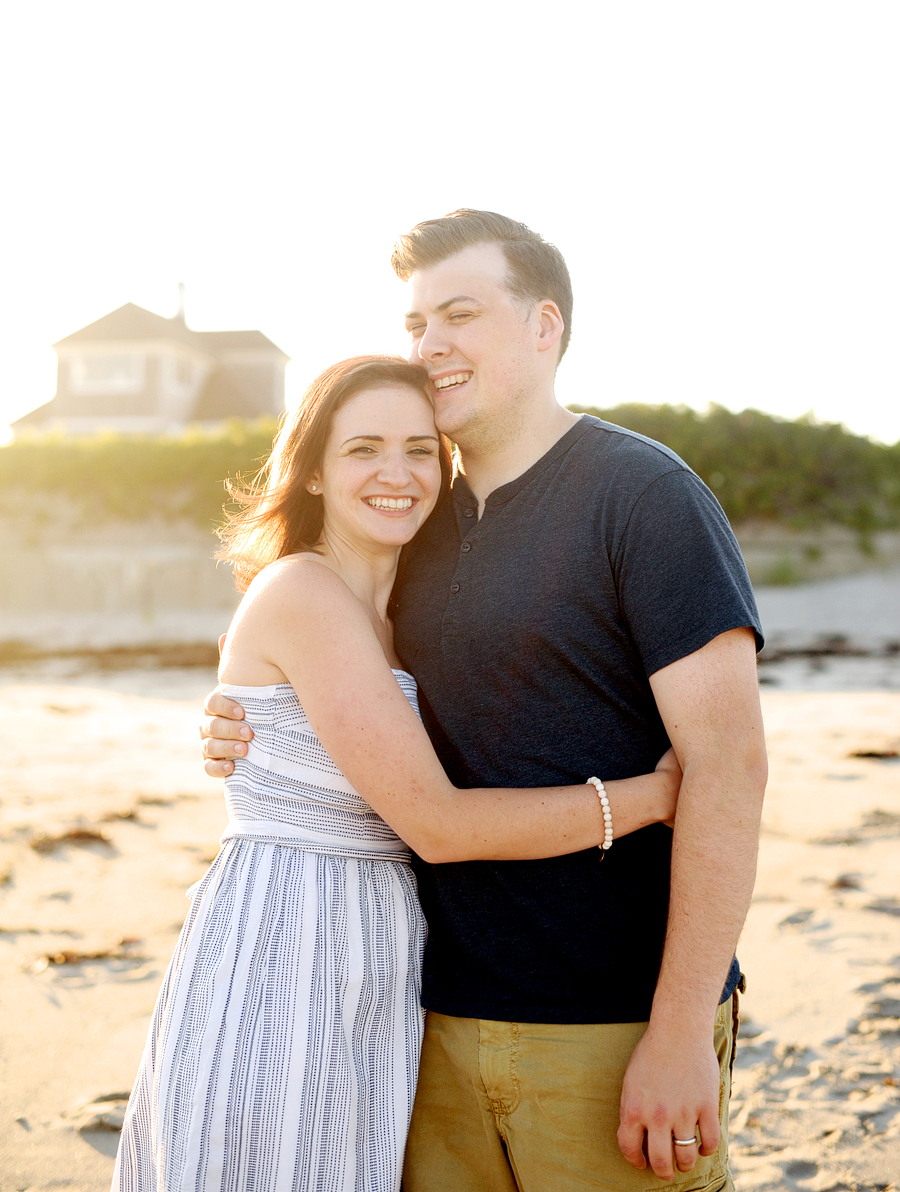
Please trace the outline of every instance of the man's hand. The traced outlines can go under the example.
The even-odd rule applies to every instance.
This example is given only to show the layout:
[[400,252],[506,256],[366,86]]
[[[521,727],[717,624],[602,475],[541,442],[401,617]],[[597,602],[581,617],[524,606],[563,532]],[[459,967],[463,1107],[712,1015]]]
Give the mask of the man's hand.
[[[620,1151],[631,1165],[642,1170],[649,1164],[658,1178],[672,1180],[677,1173],[691,1171],[699,1153],[705,1156],[713,1154],[718,1146],[720,1134],[719,1114],[720,1072],[710,1030],[683,1041],[673,1048],[673,1035],[657,1038],[650,1027],[635,1049],[624,1078],[620,1109],[620,1125],[617,1135]],[[699,1134],[701,1145],[674,1145],[673,1139],[689,1139]]]
[[206,697],[204,705],[206,716],[200,727],[200,736],[203,741],[202,750],[206,759],[204,767],[207,774],[216,778],[224,778],[230,775],[235,767],[232,758],[245,756],[253,733],[251,728],[243,723],[244,709],[232,699],[215,690]]
[[714,1021],[718,1003],[749,903],[754,880],[760,816],[766,775],[765,752],[753,636],[749,629],[733,629],[717,636],[704,647],[650,676],[650,683],[660,714],[683,770],[674,826],[670,899],[666,941],[648,1029],[632,1055],[623,1084],[618,1142],[627,1161],[641,1170],[649,1163],[658,1177],[672,1180],[676,1171],[691,1171],[697,1159],[697,1145],[675,1146],[674,1139],[691,1140],[699,1130],[701,1155],[713,1154],[719,1142],[719,1069],[714,1050]]

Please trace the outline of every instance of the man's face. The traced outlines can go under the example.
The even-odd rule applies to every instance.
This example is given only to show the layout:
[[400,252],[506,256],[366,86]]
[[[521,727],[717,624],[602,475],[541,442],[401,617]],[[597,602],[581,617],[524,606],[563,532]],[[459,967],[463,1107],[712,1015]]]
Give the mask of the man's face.
[[430,268],[415,272],[410,279],[411,303],[405,322],[412,339],[411,362],[425,366],[430,378],[437,428],[465,448],[468,442],[473,448],[495,440],[505,423],[516,421],[516,410],[536,381],[536,333],[540,321],[521,304],[514,301],[506,287],[508,264],[498,244],[480,244],[467,249]]

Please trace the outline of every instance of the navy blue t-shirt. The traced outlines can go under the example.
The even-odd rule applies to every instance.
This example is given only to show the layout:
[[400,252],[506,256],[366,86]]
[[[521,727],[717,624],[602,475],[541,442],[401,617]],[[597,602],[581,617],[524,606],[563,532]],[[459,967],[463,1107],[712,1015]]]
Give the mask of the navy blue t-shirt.
[[[585,415],[533,467],[488,496],[481,519],[466,480],[460,476],[408,550],[395,613],[395,642],[404,664],[417,679],[425,724],[450,779],[459,787],[532,787],[582,783],[593,773],[609,780],[651,771],[669,743],[649,686],[648,677],[730,629],[749,625],[763,644],[757,611],[739,548],[718,502],[696,475],[667,447]],[[660,824],[616,840],[601,866],[595,849],[543,860],[430,864],[414,859],[428,930],[422,1001],[427,1008],[453,1016],[555,1023],[644,1021],[649,1015],[663,947],[668,905],[671,832]]]

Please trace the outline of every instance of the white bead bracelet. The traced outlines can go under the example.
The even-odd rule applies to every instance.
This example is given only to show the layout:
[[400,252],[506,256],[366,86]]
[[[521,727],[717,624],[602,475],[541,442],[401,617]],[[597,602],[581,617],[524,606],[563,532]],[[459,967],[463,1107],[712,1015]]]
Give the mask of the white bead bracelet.
[[609,802],[602,781],[595,777],[587,778],[587,784],[593,785],[600,801],[604,820],[604,841],[597,847],[601,850],[599,860],[603,860],[606,851],[611,848],[613,841],[613,834],[612,819]]

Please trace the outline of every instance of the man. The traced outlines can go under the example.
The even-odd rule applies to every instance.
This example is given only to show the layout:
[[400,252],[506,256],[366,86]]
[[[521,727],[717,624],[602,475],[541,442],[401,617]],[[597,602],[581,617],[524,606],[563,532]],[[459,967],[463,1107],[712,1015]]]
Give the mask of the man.
[[[716,501],[692,472],[666,448],[596,419],[578,417],[557,404],[553,378],[571,329],[571,288],[559,251],[519,223],[493,213],[464,210],[416,226],[395,248],[393,267],[411,286],[412,359],[425,365],[432,382],[437,426],[459,446],[461,474],[411,548],[394,624],[397,650],[418,681],[425,723],[455,785],[539,786],[620,777],[652,768],[671,740],[685,772],[673,836],[660,824],[617,841],[600,866],[595,851],[541,861],[417,865],[420,891],[429,925],[422,1000],[429,1012],[403,1185],[411,1192],[652,1188],[675,1179],[677,1189],[730,1189],[725,1139],[737,978],[732,956],[751,895],[766,767],[755,667],[759,622],[738,548]],[[241,726],[213,719],[205,731],[234,740]],[[208,742],[208,757],[234,756],[242,746]],[[212,698],[207,711],[226,716],[229,703]]]

